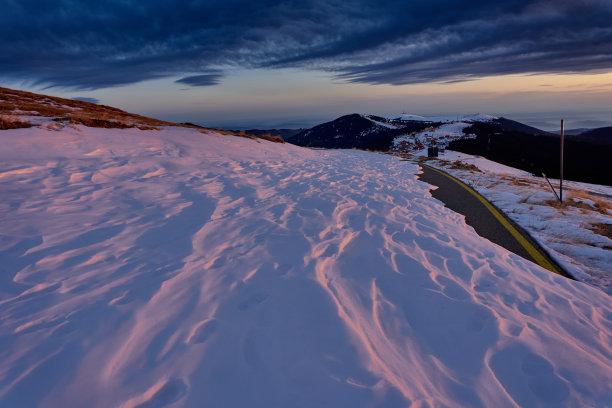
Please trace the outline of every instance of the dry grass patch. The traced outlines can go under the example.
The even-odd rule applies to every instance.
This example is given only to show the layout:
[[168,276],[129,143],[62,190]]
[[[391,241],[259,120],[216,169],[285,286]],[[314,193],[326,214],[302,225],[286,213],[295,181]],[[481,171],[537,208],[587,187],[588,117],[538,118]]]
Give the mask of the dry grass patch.
[[262,139],[270,141],[276,143],[285,143],[284,139],[280,136],[268,134],[260,135],[255,135],[249,134],[244,131],[239,131],[239,132],[228,130],[219,129],[215,130],[209,129],[204,129],[199,131],[205,134],[213,132],[225,135],[235,136],[247,138],[253,140]]
[[121,121],[117,121],[86,117],[78,116],[80,117],[66,117],[54,118],[53,120],[57,122],[66,122],[72,124],[80,124],[88,127],[107,128],[114,128],[123,129],[128,128],[135,127],[135,125],[129,124]]
[[23,128],[28,128],[32,126],[31,124],[18,118],[10,116],[0,116],[0,130],[5,130]]
[[199,127],[199,132],[206,135],[213,134],[218,134],[232,136],[238,136],[252,139],[256,139],[254,138],[256,137],[247,135],[243,132],[238,133],[238,132],[231,131],[220,129],[212,129]]
[[594,224],[590,224],[590,229],[595,233],[606,237],[612,240],[612,224],[602,223],[592,223]]
[[419,161],[428,162],[432,161],[435,162],[439,162],[444,165],[445,163],[446,165],[445,161],[438,159],[440,158],[428,157],[423,156],[419,158]]
[[278,143],[285,143],[285,141],[281,136],[277,135],[273,135],[268,133],[269,134],[260,135],[257,137],[271,142]]
[[117,128],[138,127],[143,127],[147,129],[155,129],[160,126],[178,126],[193,127],[186,125],[181,125],[129,113],[113,107],[87,102],[42,95],[0,87],[0,115],[13,115],[26,114],[32,116],[50,117],[57,121],[65,122],[71,124],[80,124],[91,127]]
[[572,189],[567,194],[569,198],[576,201],[585,200],[589,200],[593,203],[592,208],[599,212],[606,215],[608,211],[612,211],[612,203],[604,198],[602,197],[596,196],[589,194],[586,190],[582,189]]
[[560,202],[555,199],[550,199],[545,201],[544,204],[561,210],[565,210],[569,208],[577,208],[587,210],[594,210],[594,207],[582,201],[577,201],[571,198],[567,198]]
[[[561,203],[557,200],[547,200],[543,203],[558,209],[563,210],[570,208],[576,208],[591,211],[596,211],[602,214],[607,215],[612,209],[612,204],[601,197],[593,196],[582,190],[575,193],[573,190],[567,193],[567,197]],[[584,201],[586,200],[590,201],[591,203]]]
[[531,187],[537,184],[531,181],[514,177],[511,177],[511,181],[510,184],[516,186],[520,186]]
[[465,163],[459,160],[457,160],[452,163],[450,167],[453,169],[467,170],[473,172],[482,172],[478,167],[473,164]]

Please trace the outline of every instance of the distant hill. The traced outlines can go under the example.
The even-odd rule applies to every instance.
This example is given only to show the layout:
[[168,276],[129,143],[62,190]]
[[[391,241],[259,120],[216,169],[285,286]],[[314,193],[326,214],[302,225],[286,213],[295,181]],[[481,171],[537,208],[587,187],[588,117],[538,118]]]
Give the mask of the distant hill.
[[[304,130],[305,129],[249,129],[245,130],[223,130],[223,132],[227,132],[236,134],[241,136],[254,137],[266,137],[267,139],[272,138],[279,137],[284,140]],[[183,122],[182,125],[204,129],[208,129],[204,127],[190,122]]]
[[385,117],[361,114],[350,114],[300,132],[286,139],[290,143],[302,146],[332,148],[358,148],[380,150],[389,150],[395,138],[436,128],[443,124],[458,123],[486,123],[494,127],[499,131],[518,131],[535,135],[548,134],[544,131],[509,119],[479,114],[463,116],[435,117],[425,117],[409,114]]
[[353,114],[344,116],[303,131],[287,139],[291,143],[302,146],[332,148],[358,148],[388,151],[394,138],[406,133],[420,131],[429,127],[433,123],[421,121],[390,119],[372,115]]
[[356,148],[380,150],[388,150],[394,138],[409,131],[419,131],[431,125],[427,122],[417,121],[406,121],[398,125],[396,121],[392,121],[384,118],[371,115],[351,114],[303,131],[291,137],[287,141],[300,146],[334,148]]
[[[301,128],[299,129],[249,129],[242,131],[246,134],[258,137],[263,136],[279,136],[285,140],[286,140],[295,135],[305,130]],[[236,132],[241,132],[239,131],[233,131]]]
[[[425,117],[404,114],[393,117],[382,117],[373,115],[351,114],[300,132],[286,139],[290,143],[302,146],[330,148],[360,148],[386,151],[397,146],[392,142],[404,139],[421,138],[421,144],[413,143],[411,148],[416,149],[423,147],[423,135],[436,136],[443,134],[446,128],[459,129],[457,139],[448,145],[449,149],[482,156],[495,161],[539,175],[543,172],[554,178],[559,177],[559,150],[560,136],[507,118],[476,114],[460,117]],[[580,135],[566,138],[564,175],[568,179],[606,185],[612,185],[609,162],[612,157],[612,127],[591,130]]]
[[539,135],[545,135],[550,133],[534,127],[512,120],[501,117],[499,118],[495,118],[489,122],[499,127],[505,131],[516,131],[521,132],[526,134]]
[[[576,128],[574,129],[565,129],[564,131],[565,135],[569,135],[574,136],[579,135],[583,133],[594,129],[590,128]],[[556,130],[551,132],[551,133],[559,135],[561,134],[561,130]]]
[[597,145],[608,146],[612,146],[612,127],[603,127],[589,130],[585,132],[581,133],[574,138],[577,140],[587,142]]

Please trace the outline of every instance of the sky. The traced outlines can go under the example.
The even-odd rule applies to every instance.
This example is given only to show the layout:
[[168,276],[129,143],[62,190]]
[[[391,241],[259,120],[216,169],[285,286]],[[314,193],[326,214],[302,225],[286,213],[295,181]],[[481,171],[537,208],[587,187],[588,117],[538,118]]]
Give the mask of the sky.
[[154,0],[142,1],[120,0],[0,0],[0,86],[97,102],[165,120],[195,123],[212,127],[235,128],[309,127],[354,112],[389,115],[405,112],[423,115],[456,115],[482,112],[514,119],[548,130],[556,129],[563,117],[568,128],[612,126],[612,0],[462,0],[308,0],[282,1],[260,0]]

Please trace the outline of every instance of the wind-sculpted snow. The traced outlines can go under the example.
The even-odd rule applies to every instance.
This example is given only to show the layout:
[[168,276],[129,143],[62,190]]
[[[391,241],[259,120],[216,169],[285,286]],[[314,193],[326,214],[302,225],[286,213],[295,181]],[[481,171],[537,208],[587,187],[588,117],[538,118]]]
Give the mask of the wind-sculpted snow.
[[316,151],[242,138],[202,134],[190,129],[169,128],[159,131],[86,129],[52,132],[33,127],[1,133],[0,346],[0,406],[15,407],[180,407],[367,407],[423,407],[606,406],[612,399],[612,309],[609,296],[596,289],[552,274],[477,236],[461,217],[432,198],[425,183],[416,180],[417,167],[390,156],[358,151]]

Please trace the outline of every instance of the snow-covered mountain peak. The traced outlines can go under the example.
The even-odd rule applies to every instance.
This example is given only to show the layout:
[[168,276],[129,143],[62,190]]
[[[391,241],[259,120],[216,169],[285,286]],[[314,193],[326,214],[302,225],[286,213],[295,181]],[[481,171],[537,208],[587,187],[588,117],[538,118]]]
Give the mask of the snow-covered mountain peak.
[[413,114],[403,113],[399,115],[388,115],[384,117],[390,120],[415,121],[428,122],[452,122],[456,121],[475,122],[489,122],[499,118],[495,116],[480,113],[465,115],[457,115],[435,116],[422,116]]
[[489,122],[500,118],[492,115],[491,115],[479,113],[476,114],[466,115],[460,117],[460,121],[477,122]]

